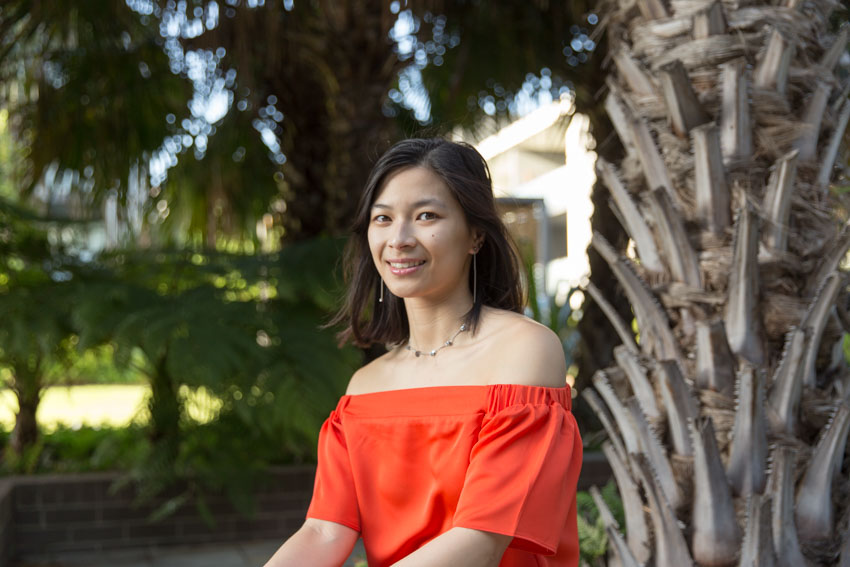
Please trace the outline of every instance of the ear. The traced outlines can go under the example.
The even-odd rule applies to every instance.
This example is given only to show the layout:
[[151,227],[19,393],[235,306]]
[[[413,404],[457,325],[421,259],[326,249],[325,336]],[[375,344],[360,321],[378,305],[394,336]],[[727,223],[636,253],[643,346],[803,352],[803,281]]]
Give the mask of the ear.
[[479,229],[473,229],[473,244],[470,254],[474,254],[478,252],[483,244],[484,240],[484,232]]

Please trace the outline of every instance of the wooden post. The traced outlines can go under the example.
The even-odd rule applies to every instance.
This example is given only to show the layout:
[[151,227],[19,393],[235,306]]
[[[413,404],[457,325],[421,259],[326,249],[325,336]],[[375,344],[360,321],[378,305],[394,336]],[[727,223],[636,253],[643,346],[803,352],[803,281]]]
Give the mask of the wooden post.
[[748,160],[752,153],[752,127],[750,121],[750,106],[748,94],[747,81],[744,72],[746,63],[742,58],[722,65],[722,78],[723,82],[721,116],[721,147],[724,158],[728,160]]
[[664,65],[659,69],[662,87],[674,131],[681,137],[687,136],[691,129],[710,120],[709,116],[704,110],[694,92],[688,74],[680,60],[675,60]]
[[715,234],[722,234],[731,223],[730,202],[730,193],[726,178],[726,174],[723,163],[718,128],[713,122],[695,128],[691,131],[695,164],[695,189],[698,219],[704,228]]
[[782,34],[778,29],[774,29],[768,42],[767,48],[763,58],[757,63],[754,80],[755,86],[767,90],[772,89],[781,94],[785,93],[790,64],[793,54],[793,45]]
[[764,231],[764,241],[773,251],[783,252],[787,249],[788,227],[791,198],[796,178],[796,166],[798,155],[798,150],[792,150],[777,161],[772,174],[764,197],[763,208],[768,221]]

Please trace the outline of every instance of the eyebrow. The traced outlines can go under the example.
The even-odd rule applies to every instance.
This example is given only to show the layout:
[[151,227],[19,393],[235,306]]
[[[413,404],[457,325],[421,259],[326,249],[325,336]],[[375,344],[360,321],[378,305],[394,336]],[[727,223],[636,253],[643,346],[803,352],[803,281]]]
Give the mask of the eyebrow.
[[[441,201],[437,199],[430,198],[428,199],[424,199],[417,201],[412,204],[412,208],[415,209],[426,206],[436,206],[441,208],[445,208],[445,205]],[[372,206],[373,209],[379,209],[392,210],[392,206],[381,203],[374,203]]]

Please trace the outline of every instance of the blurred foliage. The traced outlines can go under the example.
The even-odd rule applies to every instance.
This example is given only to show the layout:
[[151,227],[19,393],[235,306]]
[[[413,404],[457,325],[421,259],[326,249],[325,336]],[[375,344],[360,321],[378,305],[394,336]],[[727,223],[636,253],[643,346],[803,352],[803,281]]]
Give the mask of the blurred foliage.
[[141,361],[139,352],[130,357],[136,360],[125,366],[119,367],[115,365],[114,360],[115,349],[112,344],[107,343],[96,347],[80,351],[77,347],[79,336],[75,334],[67,337],[67,363],[60,368],[52,369],[49,374],[58,378],[57,382],[67,386],[86,384],[137,384],[145,381],[145,376],[139,370]]
[[0,107],[6,107],[12,132],[22,148],[18,189],[32,192],[44,181],[42,200],[61,199],[69,190],[87,207],[116,196],[136,234],[161,242],[205,244],[212,249],[221,235],[257,241],[256,222],[273,223],[273,236],[287,241],[343,233],[373,160],[394,141],[424,129],[431,134],[448,134],[456,125],[485,132],[542,102],[572,92],[585,99],[584,80],[595,75],[584,63],[596,45],[589,35],[598,17],[589,13],[589,2],[555,3],[541,0],[503,3],[363,0],[282,2],[129,0],[92,2],[8,0],[0,9]]
[[[589,565],[593,567],[606,565],[605,559],[607,551],[608,539],[604,525],[592,497],[589,492],[578,492],[576,498],[578,514],[578,526],[580,557]],[[615,519],[620,526],[625,526],[624,513],[622,502],[619,497],[615,481],[611,480],[600,490],[603,499],[613,514]]]
[[[343,392],[348,378],[359,363],[361,354],[353,348],[338,349],[333,332],[318,328],[339,294],[336,265],[343,243],[339,240],[306,241],[272,254],[201,253],[182,250],[136,250],[113,252],[86,264],[62,255],[30,213],[4,201],[0,203],[0,244],[5,252],[0,270],[0,318],[0,364],[10,367],[20,407],[29,411],[32,427],[40,390],[54,381],[46,371],[61,362],[63,369],[109,351],[118,371],[143,374],[151,385],[150,422],[144,430],[145,439],[131,453],[106,446],[93,455],[93,467],[123,464],[129,472],[124,482],[134,482],[144,502],[172,487],[182,489],[158,511],[167,514],[189,501],[204,510],[204,493],[225,491],[243,511],[250,510],[250,495],[270,463],[312,460],[321,423]],[[54,463],[65,456],[78,461],[74,445],[58,449],[67,437],[35,438],[17,447],[10,441],[3,464],[6,471],[31,472],[63,466]],[[211,421],[199,425],[186,414],[186,392],[205,391],[213,407]]]
[[7,1],[0,10],[0,82],[4,85],[2,101],[9,111],[9,122],[20,143],[26,147],[26,169],[18,192],[29,193],[51,168],[71,172],[76,188],[102,195],[119,187],[118,195],[126,195],[126,182],[130,168],[151,157],[168,133],[165,117],[168,113],[181,112],[191,94],[191,83],[170,72],[168,55],[162,50],[162,40],[155,26],[147,25],[121,2],[101,1],[88,2],[47,2]]
[[0,322],[0,365],[12,371],[3,374],[4,385],[12,389],[18,400],[19,413],[9,446],[12,452],[19,454],[28,446],[37,442],[38,432],[35,415],[42,389],[62,368],[70,365],[73,354],[67,338],[73,334],[70,321],[71,287],[65,277],[57,277],[56,266],[64,261],[63,249],[50,246],[45,230],[37,224],[31,214],[0,196]]
[[[338,293],[333,267],[342,243],[336,239],[300,243],[270,255],[203,254],[176,250],[118,252],[102,257],[101,270],[79,276],[84,295],[78,297],[72,317],[83,349],[107,342],[114,344],[116,364],[128,364],[135,348],[145,353],[143,370],[152,385],[147,448],[125,481],[135,483],[142,500],[150,499],[171,487],[183,489],[159,510],[164,515],[190,500],[205,514],[205,493],[226,492],[243,511],[249,511],[251,492],[271,462],[313,460],[319,427],[344,390],[347,380],[360,361],[359,352],[351,348],[338,349],[332,332],[317,329]],[[206,391],[214,405],[211,422],[199,424],[188,418],[182,388]]]
[[[26,449],[22,455],[18,456],[7,454],[8,458],[0,463],[0,474],[22,473],[27,474],[126,470],[141,459],[145,444],[144,431],[138,425],[118,428],[82,427],[78,428],[60,427],[51,432],[43,433],[36,444]],[[8,441],[3,434],[0,434],[0,448],[4,447]]]
[[[576,371],[573,357],[580,337],[578,333],[577,327],[581,317],[581,312],[572,308],[570,300],[574,293],[580,291],[579,288],[571,288],[563,299],[550,295],[540,288],[541,279],[539,270],[545,269],[535,262],[535,253],[528,243],[519,246],[520,254],[524,268],[524,280],[527,290],[527,315],[554,331],[560,337],[565,357],[568,374],[575,376]],[[579,422],[580,428],[584,432],[584,423]]]

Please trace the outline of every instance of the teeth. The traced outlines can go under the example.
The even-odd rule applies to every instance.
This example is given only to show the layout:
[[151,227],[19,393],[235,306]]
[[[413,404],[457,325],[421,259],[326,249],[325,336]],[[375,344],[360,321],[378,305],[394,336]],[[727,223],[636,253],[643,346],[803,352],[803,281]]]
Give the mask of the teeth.
[[417,261],[419,262],[414,262],[398,263],[390,262],[391,267],[398,269],[401,269],[413,267],[420,265],[424,263],[424,261]]

